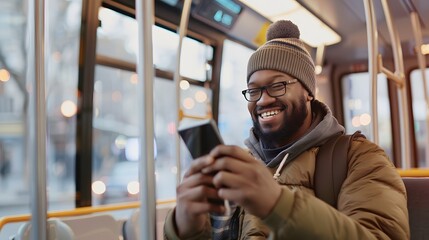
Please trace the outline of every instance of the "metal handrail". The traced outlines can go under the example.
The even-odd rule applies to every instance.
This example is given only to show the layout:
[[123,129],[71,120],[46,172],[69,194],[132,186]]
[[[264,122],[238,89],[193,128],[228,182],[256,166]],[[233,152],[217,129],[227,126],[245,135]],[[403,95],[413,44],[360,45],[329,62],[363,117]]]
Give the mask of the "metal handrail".
[[140,208],[141,214],[139,223],[142,239],[156,239],[156,203],[154,155],[154,139],[153,88],[154,75],[153,62],[152,29],[154,25],[154,0],[136,0],[136,17],[138,25],[138,53],[137,57],[138,91],[139,103],[142,103],[142,108],[139,112],[139,131],[140,141],[139,146],[140,150],[139,167],[140,199],[141,203]]
[[387,77],[387,78],[391,80],[400,88],[402,88],[405,83],[403,79],[403,77],[400,77],[394,73],[393,73],[388,69],[383,66],[383,63],[381,54],[379,54],[377,60],[378,67],[380,70],[380,72],[384,73]]
[[179,121],[183,120],[185,118],[193,119],[198,120],[202,120],[211,119],[212,117],[212,115],[211,114],[203,115],[199,116],[201,115],[196,115],[188,114],[184,113],[180,108],[179,112],[178,117],[179,115]]
[[[182,50],[183,39],[186,35],[191,6],[192,0],[185,0],[183,5],[180,24],[179,29],[178,27],[179,41],[178,48],[176,58],[176,66],[173,79],[175,83],[176,103],[176,119],[175,123],[177,129],[178,128],[181,118],[180,95],[180,83],[181,79],[180,74],[181,52]],[[175,143],[176,165],[177,170],[176,181],[176,185],[179,185],[181,178],[180,144],[180,140],[177,132],[175,135]]]
[[397,169],[397,170],[401,177],[429,177],[429,169],[419,169],[415,168],[413,169]]
[[403,168],[409,168],[411,159],[410,143],[409,122],[408,118],[409,114],[408,105],[406,94],[406,89],[402,51],[398,35],[392,19],[388,3],[386,0],[381,0],[391,40],[395,67],[395,72],[393,73],[383,66],[381,55],[378,52],[377,39],[378,39],[375,13],[372,1],[370,0],[364,0],[368,39],[368,68],[372,83],[372,102],[373,128],[374,142],[379,145],[378,126],[377,91],[377,74],[380,72],[384,73],[388,78],[390,80],[395,82],[399,92],[400,92],[401,104],[400,112],[401,122],[403,125],[401,135],[401,164]]
[[373,119],[372,123],[373,141],[377,144],[379,144],[378,127],[378,119],[377,96],[377,82],[378,66],[377,62],[378,54],[378,34],[377,30],[376,21],[372,0],[364,0],[365,13],[366,19],[367,32],[368,50],[368,70],[370,77],[372,85],[372,113]]
[[[114,204],[99,206],[94,206],[77,208],[72,210],[52,211],[47,213],[47,218],[59,217],[63,217],[80,216],[94,213],[103,212],[124,210],[128,209],[139,208],[141,204],[139,200],[135,202],[132,202],[124,204]],[[0,231],[6,224],[20,222],[25,222],[31,219],[31,214],[22,214],[20,215],[16,215],[0,218]],[[170,199],[172,200],[157,201],[157,205],[173,204],[177,201],[174,199]]]
[[32,239],[46,239],[47,235],[47,227],[46,216],[47,212],[46,173],[46,113],[45,82],[46,75],[45,72],[45,55],[45,28],[46,23],[45,18],[45,0],[33,0],[28,3],[29,22],[28,26],[30,47],[28,49],[28,64],[29,68],[27,74],[28,82],[34,86],[29,88],[30,94],[30,105],[28,117],[35,116],[35,125],[32,120],[28,121],[27,148],[27,156],[29,160],[31,172],[31,196],[33,196],[31,203],[31,211],[32,215],[31,220],[32,227],[31,234]]
[[[415,51],[417,56],[418,64],[422,74],[423,88],[424,95],[426,104],[426,146],[429,146],[429,96],[426,76],[425,72],[426,68],[426,58],[422,53],[420,48],[423,44],[422,37],[421,27],[418,15],[416,12],[411,12],[410,14],[415,42],[416,42]],[[425,146],[426,160],[426,165],[429,166],[429,148]]]
[[388,0],[381,0],[387,24],[392,45],[393,54],[394,60],[395,71],[394,73],[403,84],[397,86],[400,94],[401,100],[400,117],[403,124],[402,131],[401,144],[402,168],[408,168],[412,165],[410,164],[412,157],[410,147],[410,143],[409,120],[408,116],[410,115],[408,105],[408,101],[406,89],[403,58],[401,45],[398,33],[396,28],[392,19],[391,12],[389,8]]

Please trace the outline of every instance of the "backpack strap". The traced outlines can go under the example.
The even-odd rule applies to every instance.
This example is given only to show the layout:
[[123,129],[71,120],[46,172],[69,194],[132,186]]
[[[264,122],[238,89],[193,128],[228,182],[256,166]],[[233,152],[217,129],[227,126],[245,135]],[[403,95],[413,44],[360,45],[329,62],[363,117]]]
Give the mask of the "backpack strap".
[[314,189],[316,197],[317,197],[337,209],[337,199],[343,183],[347,176],[348,164],[349,160],[347,155],[350,143],[355,137],[364,136],[357,130],[353,135],[342,135],[333,137],[320,147],[316,159],[314,178]]

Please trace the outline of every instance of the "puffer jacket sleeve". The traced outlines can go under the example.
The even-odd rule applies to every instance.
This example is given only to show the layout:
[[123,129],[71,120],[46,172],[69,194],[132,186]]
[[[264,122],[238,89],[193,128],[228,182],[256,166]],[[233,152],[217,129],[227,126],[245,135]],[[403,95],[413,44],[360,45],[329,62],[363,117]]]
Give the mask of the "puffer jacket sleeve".
[[[248,213],[244,214],[240,215],[240,218],[244,218],[242,220],[243,223],[240,238],[238,239],[243,240],[263,240],[267,239],[270,233],[270,229],[262,223],[262,221],[258,218]],[[244,213],[244,209],[243,212]]]
[[263,222],[272,229],[270,239],[409,239],[409,230],[407,204],[405,187],[399,175],[383,150],[366,139],[360,138],[353,141],[348,152],[349,161],[347,177],[343,184],[338,201],[338,210],[325,203],[309,193],[301,191],[292,191],[284,187],[281,196],[272,212]]
[[[177,236],[177,235],[174,224],[174,220],[175,208],[174,209],[170,211],[167,215],[164,225],[164,239],[167,240],[177,240],[182,239]],[[207,240],[211,239],[211,226],[209,221],[207,221],[205,225],[205,227],[204,231],[203,231],[197,235],[190,238],[185,238],[188,240]]]

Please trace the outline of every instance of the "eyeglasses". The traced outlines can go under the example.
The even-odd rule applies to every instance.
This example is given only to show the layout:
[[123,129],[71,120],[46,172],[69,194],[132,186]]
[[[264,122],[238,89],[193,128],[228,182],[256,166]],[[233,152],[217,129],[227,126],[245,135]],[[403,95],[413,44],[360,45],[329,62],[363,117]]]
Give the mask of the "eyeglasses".
[[292,79],[292,80],[274,83],[269,85],[257,88],[252,88],[241,91],[247,101],[251,102],[255,102],[259,100],[261,98],[263,90],[266,90],[268,95],[272,97],[278,97],[283,96],[286,92],[286,85],[295,83],[299,80],[295,79]]

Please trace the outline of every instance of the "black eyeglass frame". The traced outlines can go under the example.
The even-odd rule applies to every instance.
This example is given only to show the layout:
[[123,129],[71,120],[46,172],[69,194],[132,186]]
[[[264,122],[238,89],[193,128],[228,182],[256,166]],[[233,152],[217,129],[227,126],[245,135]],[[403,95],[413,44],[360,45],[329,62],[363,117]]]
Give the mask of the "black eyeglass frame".
[[[255,88],[251,88],[243,90],[242,93],[245,99],[249,102],[255,102],[259,101],[262,96],[263,91],[266,90],[267,94],[271,97],[279,97],[284,95],[285,93],[286,95],[286,86],[290,84],[292,84],[298,82],[298,79],[291,79],[291,80],[273,83],[262,87]],[[283,86],[283,93],[281,94],[272,95],[269,90],[271,87],[279,85],[280,84],[284,85]],[[259,96],[257,99],[253,100],[249,100],[246,95],[247,94],[252,90],[254,91],[259,90]]]

